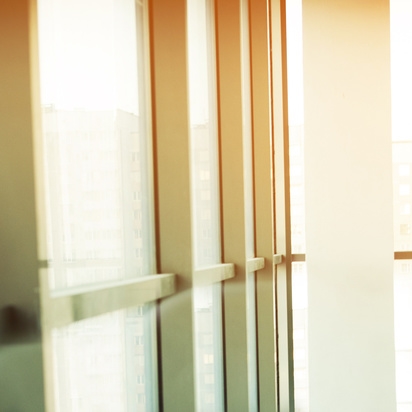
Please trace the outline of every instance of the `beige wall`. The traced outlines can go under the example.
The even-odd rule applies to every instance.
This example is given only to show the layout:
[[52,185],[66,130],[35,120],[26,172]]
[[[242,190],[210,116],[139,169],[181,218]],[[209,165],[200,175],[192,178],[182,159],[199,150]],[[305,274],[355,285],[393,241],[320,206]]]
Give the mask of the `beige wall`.
[[305,114],[306,198],[308,291],[310,410],[318,412],[395,411],[395,375],[393,329],[393,295],[392,276],[393,254],[391,164],[390,73],[389,34],[389,0],[364,1],[354,0],[337,1],[303,0],[303,26]]

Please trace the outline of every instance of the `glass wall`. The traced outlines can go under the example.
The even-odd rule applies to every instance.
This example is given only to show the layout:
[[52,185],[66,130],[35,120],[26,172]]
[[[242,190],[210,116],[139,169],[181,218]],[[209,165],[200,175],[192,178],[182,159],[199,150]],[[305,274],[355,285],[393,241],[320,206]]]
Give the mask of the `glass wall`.
[[[394,223],[394,252],[412,252],[412,222],[411,213],[412,195],[411,191],[412,179],[411,169],[412,165],[412,125],[410,121],[412,82],[410,75],[412,68],[412,58],[409,52],[409,46],[412,39],[412,6],[409,1],[399,0],[391,0],[391,54],[392,96],[392,142]],[[412,328],[409,321],[412,301],[412,260],[401,260],[394,261],[395,336],[397,412],[412,412],[412,396],[409,387],[412,377]]]
[[[147,10],[144,2],[132,0],[38,0],[42,120],[47,220],[49,280],[52,291],[70,291],[77,288],[156,273],[153,236],[151,149],[151,134],[149,116],[147,53]],[[85,320],[53,331],[54,368],[57,411],[157,411],[154,347],[154,309],[151,304]]]
[[412,411],[412,395],[410,389],[410,384],[412,377],[412,330],[410,322],[410,315],[412,308],[412,260],[398,260],[394,262],[394,286],[395,318],[395,336],[396,370],[396,385],[397,407],[397,412],[408,412]]

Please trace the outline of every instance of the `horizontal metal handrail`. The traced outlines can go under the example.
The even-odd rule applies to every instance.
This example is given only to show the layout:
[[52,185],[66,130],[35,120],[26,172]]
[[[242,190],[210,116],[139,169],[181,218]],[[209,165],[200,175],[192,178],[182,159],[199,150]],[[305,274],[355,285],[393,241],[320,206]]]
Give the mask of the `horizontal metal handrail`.
[[57,291],[49,291],[47,270],[42,270],[40,274],[41,288],[42,320],[43,325],[52,328],[61,327],[77,321],[104,314],[110,312],[146,303],[169,296],[175,292],[175,274],[163,274],[153,275],[117,281],[112,281],[88,286],[84,286]]
[[220,282],[235,277],[235,269],[234,264],[230,263],[222,263],[195,270],[194,273],[194,279],[193,277],[194,286],[205,286]]

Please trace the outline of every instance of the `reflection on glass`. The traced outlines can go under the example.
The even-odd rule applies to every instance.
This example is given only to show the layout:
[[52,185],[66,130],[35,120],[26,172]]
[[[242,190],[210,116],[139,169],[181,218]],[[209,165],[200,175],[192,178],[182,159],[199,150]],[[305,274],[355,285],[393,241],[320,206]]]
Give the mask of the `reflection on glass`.
[[[221,263],[218,170],[215,59],[214,19],[213,4],[211,0],[187,0],[188,60],[190,119],[191,166],[192,188],[192,216],[194,267],[199,268]],[[221,316],[221,285],[213,285],[194,289],[193,293],[194,303],[196,402],[197,411],[223,411],[222,321]]]
[[67,327],[53,330],[53,349],[56,360],[55,364],[56,388],[56,410],[62,412],[100,412],[104,411],[129,412],[149,412],[157,410],[156,398],[154,390],[152,371],[155,367],[151,362],[152,356],[147,356],[152,350],[151,339],[147,339],[150,334],[150,318],[154,315],[150,313],[153,309],[149,306],[140,306],[133,309],[125,310],[74,323]]
[[[150,136],[147,108],[147,59],[145,53],[146,7],[144,2],[136,0],[38,0],[40,70],[43,137],[42,141],[45,175],[48,254],[51,289],[55,290],[155,273],[151,205]],[[154,411],[158,410],[154,370],[154,319],[152,305],[145,306],[86,320],[53,331],[54,376],[56,389],[56,411],[111,411]]]
[[294,262],[292,265],[292,291],[293,313],[293,334],[294,356],[294,374],[295,396],[295,412],[309,412],[309,387],[308,366],[307,325],[308,296],[307,298],[307,275],[305,262]]
[[143,32],[143,5],[132,0],[39,0],[39,37],[43,123],[43,141],[47,198],[49,259],[53,272],[51,288],[56,289],[150,273],[150,257],[151,240],[148,181],[148,133],[146,108]]

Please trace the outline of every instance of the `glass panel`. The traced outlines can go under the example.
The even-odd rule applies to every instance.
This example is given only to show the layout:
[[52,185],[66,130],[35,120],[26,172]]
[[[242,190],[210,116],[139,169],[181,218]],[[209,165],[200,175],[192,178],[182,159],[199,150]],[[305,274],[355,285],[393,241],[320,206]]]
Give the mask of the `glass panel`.
[[[410,119],[412,84],[410,73],[412,69],[412,60],[411,55],[408,51],[412,36],[412,3],[402,0],[390,0],[391,30],[391,72],[392,112],[392,132],[394,219],[394,251],[412,251],[411,185],[412,143],[412,126]],[[412,412],[412,393],[409,388],[412,377],[412,329],[410,321],[410,315],[412,308],[412,260],[399,260],[394,262],[394,294],[395,328],[396,374],[397,412]]]
[[[66,289],[71,287],[156,273],[153,238],[151,150],[151,136],[148,112],[146,37],[147,10],[143,2],[132,0],[38,0],[41,92],[47,219],[48,254],[51,289]],[[86,320],[53,331],[53,356],[56,411],[157,411],[157,405],[154,325],[155,321],[154,305],[146,305]]]
[[410,319],[410,315],[412,310],[412,260],[400,260],[394,262],[394,275],[395,329],[396,370],[397,412],[412,410],[412,393],[410,389],[410,383],[412,379],[412,331]]
[[391,56],[392,88],[392,114],[393,168],[394,220],[394,250],[399,251],[412,250],[412,231],[411,208],[412,200],[410,187],[412,183],[410,169],[412,162],[412,129],[409,119],[409,113],[411,106],[409,102],[412,89],[412,81],[410,77],[410,71],[412,67],[412,60],[405,50],[412,37],[411,23],[412,19],[412,8],[410,3],[400,0],[391,0]]
[[157,398],[154,384],[155,380],[152,371],[156,369],[152,360],[154,356],[147,356],[152,350],[151,324],[154,308],[151,304],[127,310],[119,311],[102,316],[74,323],[67,327],[53,330],[53,349],[55,358],[56,394],[56,410],[62,412],[75,412],[130,411],[149,412],[157,410]]
[[412,40],[412,3],[407,0],[390,0],[391,38],[391,79],[392,131],[393,141],[408,141],[412,140],[412,124],[410,121],[410,116],[411,104],[410,97],[412,93],[412,79],[410,75],[412,68],[412,56],[410,52],[410,44]]
[[196,388],[196,410],[203,412],[215,412],[224,410],[223,401],[224,397],[223,390],[223,357],[222,330],[221,283],[211,286],[194,289],[195,331],[195,348]]
[[303,63],[302,40],[302,4],[301,0],[286,0],[287,29],[288,73],[289,147],[290,177],[291,235],[292,247],[292,253],[305,253],[306,248],[305,243],[305,208],[304,185],[304,129],[303,125],[304,121],[303,110]]
[[52,270],[51,289],[57,289],[148,274],[153,272],[152,221],[150,203],[148,151],[150,143],[146,109],[147,108],[144,35],[144,10],[142,4],[129,0],[39,0],[39,37],[42,111],[43,117],[43,143],[45,163],[49,261]]
[[403,141],[395,140],[395,134],[392,146],[393,168],[393,190],[394,212],[394,251],[401,251],[412,250],[412,217],[411,213],[412,195],[410,189],[412,182],[412,177],[409,172],[410,167],[412,164],[412,141]]
[[[214,24],[213,1],[205,0],[187,0],[188,51],[191,161],[192,193],[192,218],[194,266],[200,268],[221,262],[219,198],[218,167],[216,83]],[[224,411],[223,398],[222,330],[221,284],[198,288],[193,290],[194,308],[196,396],[197,411]]]
[[206,0],[188,0],[188,41],[189,75],[190,121],[190,130],[192,165],[192,188],[193,208],[195,268],[203,267],[220,262],[221,257],[220,244],[219,189],[218,178],[216,86],[214,51],[214,32],[211,2]]
[[308,351],[307,336],[308,332],[307,313],[308,308],[307,285],[307,274],[305,262],[294,262],[292,265],[292,291],[293,313],[293,334],[294,356],[294,373],[295,395],[295,412],[309,412],[309,389],[308,366]]
[[247,335],[248,357],[248,369],[249,403],[249,412],[258,411],[258,384],[257,355],[258,357],[257,348],[257,324],[256,301],[256,272],[252,273],[247,273],[246,277],[247,299]]

